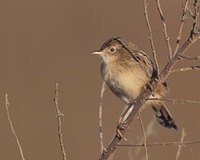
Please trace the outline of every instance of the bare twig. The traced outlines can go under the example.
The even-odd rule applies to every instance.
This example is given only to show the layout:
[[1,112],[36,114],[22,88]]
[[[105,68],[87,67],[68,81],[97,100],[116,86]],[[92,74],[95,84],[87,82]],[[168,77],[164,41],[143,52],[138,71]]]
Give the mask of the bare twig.
[[102,106],[103,96],[106,89],[106,85],[104,81],[103,82],[101,92],[100,98],[99,109],[99,132],[100,140],[101,150],[101,154],[102,154],[104,150],[103,137],[102,122]]
[[200,70],[200,66],[191,66],[183,68],[178,68],[170,71],[170,73],[181,72],[183,72],[193,70]]
[[58,83],[56,83],[55,90],[55,95],[54,100],[55,104],[56,112],[57,115],[56,115],[58,126],[58,131],[59,141],[61,149],[63,160],[66,160],[66,154],[63,141],[62,132],[61,117],[61,116],[65,116],[64,115],[59,109],[58,102]]
[[145,159],[148,160],[148,153],[146,143],[146,136],[144,126],[140,113],[138,113],[138,117],[140,122],[143,134],[144,147],[145,151]]
[[198,21],[199,11],[198,0],[194,0],[194,4],[193,5],[194,9],[193,18],[193,26],[191,32],[191,34],[195,34],[197,31],[197,27]]
[[146,22],[146,23],[148,30],[150,44],[151,48],[154,61],[157,74],[157,78],[159,79],[159,65],[157,59],[156,51],[155,50],[154,43],[153,41],[151,28],[148,16],[148,10],[147,12],[148,6],[148,5],[146,1],[147,0],[144,0],[144,14]]
[[194,60],[199,60],[200,58],[200,56],[195,57],[184,55],[179,55],[179,57],[183,59]]
[[178,51],[180,43],[181,37],[182,32],[185,19],[186,12],[188,7],[188,0],[186,0],[185,4],[183,8],[181,21],[178,34],[177,36],[176,45],[175,49],[174,54]]
[[194,15],[189,5],[188,7],[188,11],[189,15],[193,18],[191,19],[194,19]]
[[[176,156],[176,160],[178,160],[178,159],[180,156],[181,151],[182,147],[182,145],[179,145],[178,148]],[[186,134],[184,130],[185,129],[182,129],[182,133],[180,142],[183,143],[184,137],[185,139]]]
[[199,7],[197,3],[198,3],[198,0],[194,0],[194,4],[193,5],[194,9],[194,13],[193,16],[194,14],[193,19],[193,25],[191,30],[190,33],[191,40],[193,40],[194,37],[195,39],[197,34],[199,39],[200,29],[197,29],[198,21],[199,11]]
[[21,155],[22,160],[25,160],[24,156],[23,151],[18,138],[13,125],[11,120],[8,107],[9,107],[8,94],[6,94],[5,97],[5,104],[7,116],[11,129],[12,133],[13,134],[18,147]]
[[200,104],[200,101],[196,101],[186,100],[180,100],[168,99],[164,98],[166,99],[158,98],[147,98],[144,100],[154,100],[165,101],[170,102],[174,104],[175,103],[182,103],[180,104],[189,103],[193,103]]
[[[174,142],[158,142],[147,144],[146,145],[147,147],[151,147],[162,146],[160,147],[164,146],[167,146],[171,145],[176,146],[183,146],[196,144],[200,144],[200,140],[194,140],[192,141]],[[144,147],[144,144],[119,144],[116,146],[125,147]]]
[[168,49],[169,61],[172,57],[172,51],[170,43],[169,38],[167,31],[166,25],[164,17],[160,4],[160,0],[156,0],[157,8],[162,22],[163,30],[164,35],[165,39]]

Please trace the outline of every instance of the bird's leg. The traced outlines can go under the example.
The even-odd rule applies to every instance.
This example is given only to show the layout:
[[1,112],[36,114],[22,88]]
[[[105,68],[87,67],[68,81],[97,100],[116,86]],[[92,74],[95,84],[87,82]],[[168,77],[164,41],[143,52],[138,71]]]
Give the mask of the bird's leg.
[[[151,80],[149,82],[144,85],[144,89],[145,91],[150,90],[148,91],[152,92],[152,96],[154,96],[154,93],[151,91],[153,91],[152,87],[151,87],[154,82],[155,81]],[[157,81],[157,79],[154,80]]]
[[149,81],[148,83],[144,85],[144,87],[145,91],[149,90],[152,91],[151,85],[152,83],[152,81]]
[[127,128],[126,124],[122,123],[120,124],[118,124],[116,130],[116,135],[119,139],[123,138],[126,142],[128,140],[125,138],[126,137],[122,135],[121,131],[124,130],[125,130],[126,126]]
[[126,109],[122,114],[119,120],[118,119],[116,131],[118,138],[122,139],[120,138],[122,138],[126,141],[128,140],[122,135],[121,131],[126,129],[127,127],[126,123],[126,119],[127,119],[129,115],[132,110],[132,105],[129,105]]

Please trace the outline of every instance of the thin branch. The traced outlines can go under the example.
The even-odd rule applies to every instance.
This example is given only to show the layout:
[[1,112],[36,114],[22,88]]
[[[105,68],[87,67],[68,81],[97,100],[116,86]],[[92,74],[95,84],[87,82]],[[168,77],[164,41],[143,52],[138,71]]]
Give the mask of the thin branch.
[[7,116],[11,129],[12,133],[13,134],[18,147],[21,155],[21,159],[24,160],[25,160],[24,156],[23,151],[18,138],[13,125],[11,120],[8,107],[9,107],[8,94],[6,94],[5,97],[5,104]]
[[[157,142],[146,144],[147,147],[153,147],[162,146],[160,147],[164,146],[168,146],[170,145],[177,146],[183,146],[196,144],[200,144],[200,140],[192,140],[194,141],[190,141],[176,142]],[[119,144],[116,146],[123,147],[144,147],[144,144]]]
[[177,36],[176,45],[174,53],[174,56],[177,51],[178,51],[180,43],[182,33],[183,27],[185,21],[186,13],[188,6],[188,0],[186,0],[185,4],[183,8],[181,21],[178,34]]
[[198,20],[199,11],[198,0],[194,0],[194,4],[193,5],[194,9],[194,13],[193,16],[194,14],[193,19],[193,27],[191,31],[191,34],[193,34],[197,32],[197,28]]
[[[182,148],[182,145],[179,145],[178,148],[176,156],[176,160],[178,160],[178,159],[180,156]],[[184,139],[186,135],[185,131],[183,130],[185,129],[182,129],[182,133],[180,142],[183,143]]]
[[138,113],[138,117],[140,122],[143,134],[144,147],[145,151],[145,159],[148,160],[148,153],[146,143],[146,136],[144,126],[140,113]]
[[183,68],[178,68],[170,71],[170,73],[181,72],[189,71],[194,70],[200,70],[200,66],[191,66]]
[[102,106],[103,96],[106,89],[106,85],[104,81],[103,82],[101,90],[100,100],[99,107],[99,135],[100,139],[101,153],[102,154],[104,150],[103,137],[103,133],[102,126],[103,128],[102,123]]
[[194,15],[189,5],[188,7],[188,11],[189,15],[193,18],[191,19],[194,19]]
[[166,25],[164,17],[160,4],[160,0],[156,0],[157,8],[158,11],[162,22],[164,36],[165,38],[166,44],[168,48],[169,61],[172,57],[172,51],[170,43],[169,38],[167,31]]
[[194,0],[194,5],[193,3],[194,10],[193,23],[192,28],[190,32],[190,36],[192,40],[194,36],[195,38],[197,34],[198,35],[199,35],[200,29],[197,30],[198,21],[199,11],[199,7],[197,3],[198,3],[198,0]]
[[63,160],[66,160],[66,154],[63,141],[62,130],[61,120],[61,116],[65,116],[64,115],[59,109],[58,102],[58,83],[56,83],[55,91],[54,104],[55,102],[56,114],[58,115],[56,115],[58,126],[58,131],[59,141],[61,149]]
[[199,60],[200,58],[200,56],[195,57],[184,55],[179,55],[179,57],[183,59],[194,60]]
[[148,6],[146,5],[148,5],[146,1],[147,0],[144,0],[144,14],[146,22],[147,27],[148,29],[149,39],[151,48],[154,61],[157,74],[157,78],[159,79],[159,65],[157,59],[156,51],[155,50],[154,43],[153,41],[151,28],[148,16],[148,10],[147,12]]
[[157,100],[161,101],[165,101],[173,103],[173,104],[178,103],[184,104],[185,103],[191,103],[200,104],[200,101],[196,101],[186,100],[180,100],[168,99],[164,98],[166,99],[158,98],[147,98],[144,100],[156,100],[157,102]]

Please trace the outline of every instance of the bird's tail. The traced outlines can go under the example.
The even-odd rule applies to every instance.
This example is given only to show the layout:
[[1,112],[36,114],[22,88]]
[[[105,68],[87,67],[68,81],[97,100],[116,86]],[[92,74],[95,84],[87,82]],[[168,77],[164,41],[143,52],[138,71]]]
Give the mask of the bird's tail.
[[164,102],[155,100],[156,101],[153,101],[151,105],[154,111],[156,118],[161,125],[167,128],[175,128],[173,129],[177,130],[177,127],[171,115]]

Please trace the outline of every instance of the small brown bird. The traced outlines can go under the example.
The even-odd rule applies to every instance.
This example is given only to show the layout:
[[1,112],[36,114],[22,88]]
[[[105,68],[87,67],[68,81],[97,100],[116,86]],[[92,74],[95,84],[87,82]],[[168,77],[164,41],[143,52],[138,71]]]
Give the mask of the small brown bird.
[[[129,106],[133,104],[136,99],[145,91],[147,85],[156,75],[156,71],[152,62],[148,55],[141,50],[134,44],[131,42],[126,41],[119,37],[115,37],[117,38],[112,38],[108,40],[103,44],[99,50],[92,52],[92,54],[100,55],[102,59],[101,69],[101,73],[104,80],[113,93],[119,97],[123,102]],[[152,105],[151,106],[158,121],[162,126],[169,128],[173,128],[177,131],[177,127],[175,123],[164,102],[156,100],[152,100],[145,103]],[[151,97],[156,98],[162,98],[166,93],[168,89],[166,83],[163,83],[159,85],[151,96]]]

